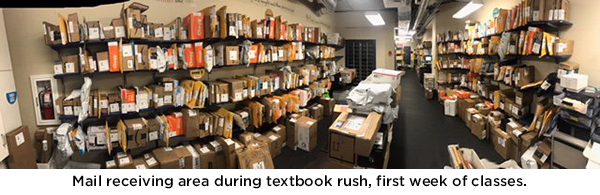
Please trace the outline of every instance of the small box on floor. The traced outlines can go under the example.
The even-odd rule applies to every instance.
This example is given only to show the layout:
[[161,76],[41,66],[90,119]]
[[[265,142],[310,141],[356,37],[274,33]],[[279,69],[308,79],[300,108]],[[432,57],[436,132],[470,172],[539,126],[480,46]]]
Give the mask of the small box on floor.
[[486,122],[486,118],[484,115],[480,114],[473,114],[471,120],[468,124],[469,128],[471,129],[471,133],[476,136],[479,140],[483,140],[487,137]]
[[447,116],[456,116],[456,106],[457,100],[452,99],[448,99],[444,101],[444,114]]

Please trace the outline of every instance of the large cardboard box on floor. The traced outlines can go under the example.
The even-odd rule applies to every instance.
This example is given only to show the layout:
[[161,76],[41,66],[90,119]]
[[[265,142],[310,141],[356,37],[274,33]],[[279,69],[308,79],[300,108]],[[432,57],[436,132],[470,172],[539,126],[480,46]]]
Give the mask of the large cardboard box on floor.
[[209,147],[205,145],[196,144],[195,146],[194,144],[194,149],[198,152],[200,160],[200,163],[199,168],[202,169],[213,169],[215,164],[215,152],[216,151],[209,149]]
[[216,140],[223,147],[223,151],[225,160],[225,168],[230,169],[234,169],[238,167],[238,163],[236,160],[236,156],[235,143],[232,139],[220,137],[217,137]]
[[319,102],[319,104],[323,105],[324,109],[324,115],[327,116],[332,116],[335,104],[335,100],[331,98],[320,98],[318,102]]
[[207,144],[210,150],[214,151],[214,159],[213,168],[216,169],[224,169],[226,168],[225,153],[223,146],[217,141],[213,141],[208,144]]
[[159,163],[160,168],[163,169],[180,169],[180,163],[179,158],[173,149],[174,148],[168,147],[165,147],[161,148],[153,149],[152,154],[156,159]]
[[505,159],[515,159],[516,157],[515,149],[516,147],[514,142],[510,139],[510,135],[499,128],[496,128],[492,130],[491,135],[491,141],[494,147],[494,148],[499,155]]
[[301,117],[299,118],[298,118],[296,123],[297,143],[297,147],[302,150],[309,152],[313,151],[316,148],[317,144],[317,136],[318,128],[317,121],[311,118],[305,117]]
[[273,169],[274,165],[267,144],[257,141],[251,141],[244,150],[237,152],[238,160],[241,169]]
[[382,115],[374,112],[372,112],[367,116],[343,112],[338,117],[334,123],[329,127],[330,135],[330,157],[349,162],[354,162],[354,155],[366,156],[370,156],[375,140],[375,136],[381,125],[382,119]]
[[299,114],[291,114],[286,121],[286,127],[285,129],[287,130],[286,135],[286,146],[291,149],[294,150],[296,150],[297,144],[297,128],[296,130],[297,119],[301,117],[300,116]]
[[6,142],[8,146],[8,150],[9,154],[6,161],[10,169],[33,169],[37,168],[36,161],[36,154],[31,139],[31,135],[27,126],[22,126],[6,134]]

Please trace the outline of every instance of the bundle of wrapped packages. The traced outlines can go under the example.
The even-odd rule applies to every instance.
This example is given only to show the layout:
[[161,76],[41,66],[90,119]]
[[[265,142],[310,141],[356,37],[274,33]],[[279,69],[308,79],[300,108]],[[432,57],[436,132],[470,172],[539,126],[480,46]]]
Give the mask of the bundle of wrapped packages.
[[354,112],[366,114],[371,112],[375,112],[383,114],[383,124],[388,124],[398,117],[398,106],[395,106],[399,103],[400,91],[400,79],[404,72],[384,69],[377,69],[366,79],[358,84],[348,95],[347,99],[349,105],[353,110]]

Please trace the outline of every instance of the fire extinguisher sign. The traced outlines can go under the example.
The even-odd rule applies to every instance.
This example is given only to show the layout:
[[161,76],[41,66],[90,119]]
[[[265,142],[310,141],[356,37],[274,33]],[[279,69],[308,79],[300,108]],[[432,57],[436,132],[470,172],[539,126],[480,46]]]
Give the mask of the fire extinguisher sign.
[[6,97],[9,104],[14,104],[17,100],[17,92],[15,91],[11,92],[6,93]]

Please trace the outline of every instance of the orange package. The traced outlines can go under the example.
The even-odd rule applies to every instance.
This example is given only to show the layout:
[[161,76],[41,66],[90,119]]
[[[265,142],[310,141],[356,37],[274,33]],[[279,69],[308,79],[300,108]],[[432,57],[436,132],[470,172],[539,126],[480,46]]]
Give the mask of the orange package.
[[461,91],[457,91],[456,94],[457,98],[462,99],[469,99],[471,95],[471,93],[467,91],[459,90]]
[[194,52],[195,62],[193,67],[196,68],[205,68],[206,66],[204,59],[204,54],[203,49],[204,51],[203,43],[201,42],[198,42],[194,43]]
[[110,42],[108,43],[109,57],[109,71],[112,72],[120,72],[121,70],[121,61],[120,59],[121,53],[120,49],[119,44],[118,42]]
[[182,127],[183,120],[182,113],[178,112],[176,112],[171,115],[169,115],[166,117],[170,128],[169,136],[171,137],[176,136],[181,136],[185,134],[184,130]]

